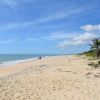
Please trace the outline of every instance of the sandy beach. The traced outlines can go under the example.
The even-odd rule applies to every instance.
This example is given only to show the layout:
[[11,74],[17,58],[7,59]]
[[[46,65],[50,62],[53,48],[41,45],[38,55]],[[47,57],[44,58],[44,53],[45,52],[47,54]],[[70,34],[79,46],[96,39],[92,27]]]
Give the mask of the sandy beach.
[[88,66],[89,60],[84,57],[76,56],[72,55],[70,56],[57,56],[44,58],[41,60],[30,61],[17,64],[11,65],[4,67],[0,67],[0,100],[100,100],[100,68],[94,69],[90,66]]

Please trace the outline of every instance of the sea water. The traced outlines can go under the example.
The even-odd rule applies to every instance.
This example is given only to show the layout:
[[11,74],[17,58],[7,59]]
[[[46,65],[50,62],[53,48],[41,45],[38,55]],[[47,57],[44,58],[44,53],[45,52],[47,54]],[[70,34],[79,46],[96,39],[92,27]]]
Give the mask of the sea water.
[[0,54],[0,65],[10,64],[22,62],[32,60],[38,59],[38,57],[42,56],[40,57],[53,56],[57,56],[54,54]]

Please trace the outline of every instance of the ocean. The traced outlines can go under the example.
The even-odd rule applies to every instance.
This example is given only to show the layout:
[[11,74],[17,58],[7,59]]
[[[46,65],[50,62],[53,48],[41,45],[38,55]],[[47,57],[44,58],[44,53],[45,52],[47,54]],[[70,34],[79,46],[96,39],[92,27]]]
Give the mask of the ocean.
[[4,65],[9,64],[17,63],[25,61],[34,60],[39,58],[37,57],[41,57],[39,56],[43,57],[52,56],[57,56],[54,54],[0,54],[0,65]]

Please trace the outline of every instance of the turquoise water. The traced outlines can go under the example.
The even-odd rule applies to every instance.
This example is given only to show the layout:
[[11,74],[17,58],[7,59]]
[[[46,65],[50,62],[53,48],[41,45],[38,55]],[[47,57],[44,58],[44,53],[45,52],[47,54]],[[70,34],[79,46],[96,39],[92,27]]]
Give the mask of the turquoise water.
[[0,54],[0,64],[6,63],[7,62],[16,61],[25,60],[33,58],[36,58],[42,56],[40,57],[51,56],[56,56],[52,54]]

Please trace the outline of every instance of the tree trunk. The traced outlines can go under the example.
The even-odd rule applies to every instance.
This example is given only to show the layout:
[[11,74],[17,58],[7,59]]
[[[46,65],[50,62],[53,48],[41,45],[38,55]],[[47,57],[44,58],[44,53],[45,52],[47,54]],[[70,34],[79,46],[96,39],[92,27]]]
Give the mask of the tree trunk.
[[96,54],[97,58],[100,58],[100,49],[99,47],[96,51]]

